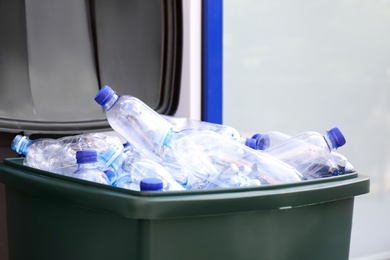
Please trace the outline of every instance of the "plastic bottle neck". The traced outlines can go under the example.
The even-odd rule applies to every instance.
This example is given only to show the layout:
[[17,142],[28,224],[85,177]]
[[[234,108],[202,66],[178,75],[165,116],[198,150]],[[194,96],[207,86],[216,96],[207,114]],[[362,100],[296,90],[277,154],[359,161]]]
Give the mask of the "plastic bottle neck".
[[119,97],[115,92],[106,104],[104,104],[104,108],[108,111],[112,108],[112,106],[116,103],[119,98]]
[[27,156],[27,151],[30,146],[34,142],[27,137],[25,136],[17,136],[12,144],[12,147],[17,153],[22,154],[25,156]]
[[327,144],[330,151],[338,148],[338,146],[336,146],[336,144],[332,137],[327,133],[323,136],[324,138],[324,139]]

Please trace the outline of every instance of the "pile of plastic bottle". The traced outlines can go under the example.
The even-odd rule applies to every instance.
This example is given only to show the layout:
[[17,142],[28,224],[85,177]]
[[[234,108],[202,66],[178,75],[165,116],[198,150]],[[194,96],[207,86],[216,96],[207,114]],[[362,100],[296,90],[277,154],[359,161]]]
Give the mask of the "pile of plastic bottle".
[[99,133],[90,133],[53,139],[47,138],[32,140],[25,136],[17,135],[11,145],[12,149],[24,157],[23,164],[35,168],[63,175],[136,191],[172,191],[243,187],[297,182],[351,173],[355,170],[345,157],[335,150],[346,143],[344,136],[338,128],[332,128],[323,134],[308,131],[294,136],[275,131],[254,135],[249,138],[242,137],[237,130],[228,126],[184,118],[160,115],[137,98],[125,95],[119,96],[109,86],[105,86],[96,94],[95,101],[105,109],[108,122],[114,131],[127,141],[124,145],[120,138],[114,135]]

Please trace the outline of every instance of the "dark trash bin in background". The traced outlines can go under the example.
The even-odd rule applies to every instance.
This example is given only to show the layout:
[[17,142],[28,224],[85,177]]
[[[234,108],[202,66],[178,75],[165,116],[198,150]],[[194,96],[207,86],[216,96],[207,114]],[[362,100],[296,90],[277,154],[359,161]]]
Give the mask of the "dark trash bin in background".
[[[93,99],[102,84],[113,84],[120,93],[131,94],[138,97],[158,112],[165,114],[173,114],[177,107],[180,87],[182,44],[182,9],[180,0],[111,0],[72,1],[60,0],[5,0],[0,2],[0,161],[18,155],[9,147],[16,134],[25,134],[32,138],[47,137],[55,137],[93,131],[111,130],[102,110]],[[8,253],[5,198],[11,197],[0,182],[0,260],[8,260]],[[24,250],[21,243],[18,250]],[[14,258],[11,250],[9,257]]]
[[[83,181],[23,166],[21,158],[9,158],[0,165],[0,182],[4,184],[4,197],[6,208],[7,226],[0,229],[8,232],[8,252],[10,260],[29,259],[73,259],[140,259],[144,260],[170,259],[268,259],[272,260],[291,259],[348,259],[354,200],[355,196],[369,192],[369,179],[357,173],[301,183],[218,190],[153,193],[130,191]],[[24,134],[33,137],[54,137],[96,131],[110,130],[103,110],[92,100],[102,84],[112,85],[119,93],[137,96],[159,113],[173,114],[177,108],[180,86],[182,35],[182,12],[181,1],[142,0],[82,1],[47,0],[9,0],[0,2],[0,138],[9,141],[9,147],[1,156],[11,157],[10,144],[15,134]]]

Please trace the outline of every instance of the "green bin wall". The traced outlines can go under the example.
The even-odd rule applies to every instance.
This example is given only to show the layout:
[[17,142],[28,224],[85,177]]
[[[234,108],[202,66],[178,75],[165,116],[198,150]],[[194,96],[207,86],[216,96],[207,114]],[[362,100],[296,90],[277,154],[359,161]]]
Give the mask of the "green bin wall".
[[164,260],[185,259],[263,259],[276,260],[289,259],[344,260],[348,259],[353,213],[354,197],[369,192],[369,179],[356,173],[319,180],[290,184],[261,186],[252,188],[226,189],[155,193],[136,192],[57,175],[23,166],[20,159],[8,159],[0,167],[0,181],[6,185],[7,212],[9,239],[9,250],[10,260],[29,259],[115,259]]

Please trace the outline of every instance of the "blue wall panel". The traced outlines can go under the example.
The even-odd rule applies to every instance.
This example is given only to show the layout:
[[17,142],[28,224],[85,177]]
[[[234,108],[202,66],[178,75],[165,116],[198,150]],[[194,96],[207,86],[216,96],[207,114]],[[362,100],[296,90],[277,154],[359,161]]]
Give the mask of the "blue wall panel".
[[223,20],[223,0],[204,0],[202,7],[203,18],[202,25],[202,75],[202,120],[215,123],[222,123],[222,104],[223,70]]

